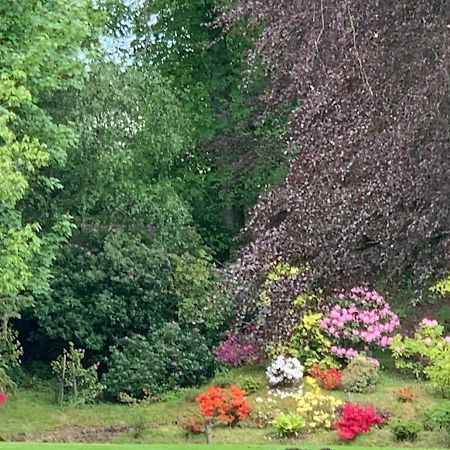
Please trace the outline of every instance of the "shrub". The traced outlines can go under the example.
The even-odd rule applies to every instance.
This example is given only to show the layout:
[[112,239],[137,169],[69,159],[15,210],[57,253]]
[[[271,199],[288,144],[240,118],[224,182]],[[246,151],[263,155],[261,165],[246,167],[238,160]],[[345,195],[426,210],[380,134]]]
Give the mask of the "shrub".
[[361,405],[354,403],[347,402],[342,407],[342,418],[333,424],[333,428],[337,430],[339,437],[348,440],[354,439],[358,434],[368,432],[373,424],[380,424],[384,421],[377,413],[376,408],[372,405]]
[[186,431],[187,435],[194,434],[199,434],[204,432],[204,422],[202,418],[200,417],[193,416],[184,419],[181,424],[182,428]]
[[111,355],[108,359],[108,370],[104,379],[109,395],[116,398],[119,392],[125,392],[130,395],[138,398],[142,397],[144,390],[149,390],[155,393],[160,393],[180,387],[188,387],[204,383],[214,372],[214,358],[207,345],[204,337],[196,331],[183,330],[176,324],[166,324],[163,328],[152,334],[148,338],[138,335],[123,339],[121,343],[111,349]]
[[248,326],[244,331],[238,334],[229,333],[224,341],[218,346],[214,352],[218,359],[234,366],[238,366],[244,364],[256,364],[262,361],[262,351],[260,343],[260,338],[257,327],[253,326]]
[[303,372],[304,368],[297,358],[280,355],[270,364],[266,371],[268,382],[272,387],[291,387],[299,385],[303,377]]
[[417,394],[409,387],[402,387],[393,391],[393,395],[396,400],[400,402],[406,403],[407,402],[412,402],[417,399]]
[[332,353],[341,358],[351,358],[357,355],[363,347],[379,347],[383,348],[389,345],[392,340],[391,334],[399,324],[398,316],[390,309],[390,305],[378,292],[361,287],[354,287],[347,293],[339,293],[324,309],[324,316],[321,322],[321,327],[329,336],[333,344],[330,349]]
[[62,354],[56,360],[51,363],[52,369],[59,381],[59,390],[57,396],[57,400],[60,405],[65,402],[78,403],[90,403],[97,399],[104,387],[99,383],[97,371],[98,367],[98,363],[84,369],[82,362],[85,354],[84,350],[76,349],[70,341],[68,350],[64,349]]
[[320,428],[330,429],[336,418],[337,409],[342,403],[341,401],[333,396],[322,393],[317,383],[314,379],[308,377],[305,379],[306,383],[310,386],[311,390],[298,399],[297,412],[304,418],[308,429],[313,430]]
[[419,432],[423,429],[422,425],[419,421],[415,420],[405,420],[397,419],[390,424],[394,436],[397,441],[412,441],[416,440]]
[[232,385],[228,388],[223,388],[215,386],[208,387],[206,391],[198,395],[195,400],[199,405],[201,413],[205,418],[216,419],[230,425],[234,425],[248,418],[251,407],[245,397],[245,392],[236,385]]
[[341,381],[341,385],[344,390],[348,392],[363,393],[370,392],[374,390],[379,378],[379,373],[377,363],[375,363],[373,359],[360,355],[353,358],[343,372]]
[[342,373],[338,368],[333,368],[321,369],[319,365],[315,365],[312,369],[310,374],[313,378],[317,380],[320,386],[328,390],[332,390],[338,388],[341,382]]
[[439,404],[431,413],[431,419],[441,428],[446,430],[450,435],[450,401],[444,401]]
[[280,437],[294,437],[298,435],[301,429],[305,427],[305,419],[301,416],[295,413],[280,413],[272,422],[272,424],[275,429]]
[[426,318],[421,321],[417,330],[413,336],[403,336],[399,334],[394,337],[391,347],[396,366],[398,368],[412,371],[418,377],[424,377],[430,381],[431,385],[445,397],[450,397],[450,336],[443,336],[444,327],[438,324],[437,320],[431,320]]

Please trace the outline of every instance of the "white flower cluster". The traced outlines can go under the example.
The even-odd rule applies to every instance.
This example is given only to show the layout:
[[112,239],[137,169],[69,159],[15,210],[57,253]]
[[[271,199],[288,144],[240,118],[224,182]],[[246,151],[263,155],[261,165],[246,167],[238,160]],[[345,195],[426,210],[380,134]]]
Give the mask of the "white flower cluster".
[[298,359],[294,357],[288,357],[280,355],[269,366],[266,371],[268,381],[271,386],[291,386],[298,385],[301,381],[303,377],[304,368]]

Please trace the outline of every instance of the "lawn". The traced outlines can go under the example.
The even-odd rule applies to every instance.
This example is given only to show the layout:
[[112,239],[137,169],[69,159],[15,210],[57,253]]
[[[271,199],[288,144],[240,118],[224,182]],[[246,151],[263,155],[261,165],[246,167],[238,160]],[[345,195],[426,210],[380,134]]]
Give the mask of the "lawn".
[[[1,450],[54,450],[58,449],[65,450],[286,450],[287,446],[278,444],[263,445],[229,444],[213,444],[209,445],[203,444],[159,444],[153,445],[131,444],[66,444],[34,443],[1,443]],[[329,450],[366,450],[368,446],[334,446]],[[323,446],[313,445],[297,447],[289,446],[291,450],[298,448],[298,450],[320,450]],[[384,447],[370,447],[370,450],[396,450],[392,447],[390,448]],[[416,450],[429,450],[424,448],[416,448]]]
[[[192,415],[198,409],[193,399],[199,390],[183,390],[166,396],[165,401],[147,405],[133,406],[105,402],[93,405],[77,405],[58,407],[53,403],[54,394],[50,387],[42,386],[38,389],[20,389],[1,409],[0,435],[7,441],[16,439],[76,442],[97,440],[96,427],[118,426],[118,431],[111,434],[106,433],[105,438],[118,446],[103,444],[92,445],[76,444],[61,444],[1,443],[0,450],[53,448],[76,449],[131,449],[142,450],[203,449],[204,435],[188,435],[180,425],[184,418]],[[307,434],[296,440],[278,440],[270,426],[261,428],[250,422],[237,428],[217,427],[214,431],[214,443],[229,445],[214,445],[207,448],[228,450],[243,449],[280,450],[290,448],[317,450],[325,447],[342,449],[387,448],[443,449],[448,447],[448,436],[440,430],[422,431],[415,443],[395,442],[389,426],[372,429],[369,433],[361,435],[348,447],[344,447],[334,431],[323,431],[312,434]],[[378,407],[389,411],[393,416],[419,418],[441,400],[423,383],[384,371],[375,392],[368,394],[353,394],[351,399],[374,403]],[[258,397],[266,399],[267,391],[263,386],[264,372],[256,368],[238,368],[230,374],[220,375],[213,382],[222,382],[229,377],[239,384],[249,383],[260,387],[248,397],[255,411],[262,405],[254,400]],[[391,391],[402,386],[411,386],[418,398],[412,403],[401,403],[394,400]],[[291,399],[286,399],[281,407],[291,410],[295,409],[295,402]],[[332,394],[342,398],[348,398],[348,394],[334,390]],[[86,430],[94,430],[94,439],[85,436]],[[130,444],[142,444],[137,447]]]

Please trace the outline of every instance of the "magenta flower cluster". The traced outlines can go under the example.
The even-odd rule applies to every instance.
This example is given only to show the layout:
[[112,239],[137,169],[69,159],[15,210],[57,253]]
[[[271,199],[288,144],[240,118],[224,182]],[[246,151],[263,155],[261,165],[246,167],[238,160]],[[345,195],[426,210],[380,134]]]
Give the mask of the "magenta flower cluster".
[[254,364],[260,362],[262,353],[261,348],[258,342],[256,334],[246,334],[238,335],[229,333],[224,341],[216,348],[215,353],[216,357],[221,361],[226,362],[234,366],[238,366],[245,363],[248,364]]
[[392,341],[391,335],[399,323],[398,316],[391,309],[384,297],[377,292],[363,287],[354,287],[347,293],[341,293],[336,297],[334,302],[324,308],[324,315],[319,326],[329,335],[334,345],[330,347],[331,352],[340,357],[352,358],[358,354],[358,349],[366,349],[371,346],[388,347]]

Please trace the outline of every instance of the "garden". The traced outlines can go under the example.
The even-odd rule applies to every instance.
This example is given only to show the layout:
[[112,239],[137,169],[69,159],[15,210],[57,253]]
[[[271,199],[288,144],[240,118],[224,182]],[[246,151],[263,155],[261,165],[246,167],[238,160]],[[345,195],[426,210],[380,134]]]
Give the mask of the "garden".
[[0,0],[0,425],[0,448],[29,449],[232,450],[450,449],[450,9],[448,0],[357,1],[353,0]]

